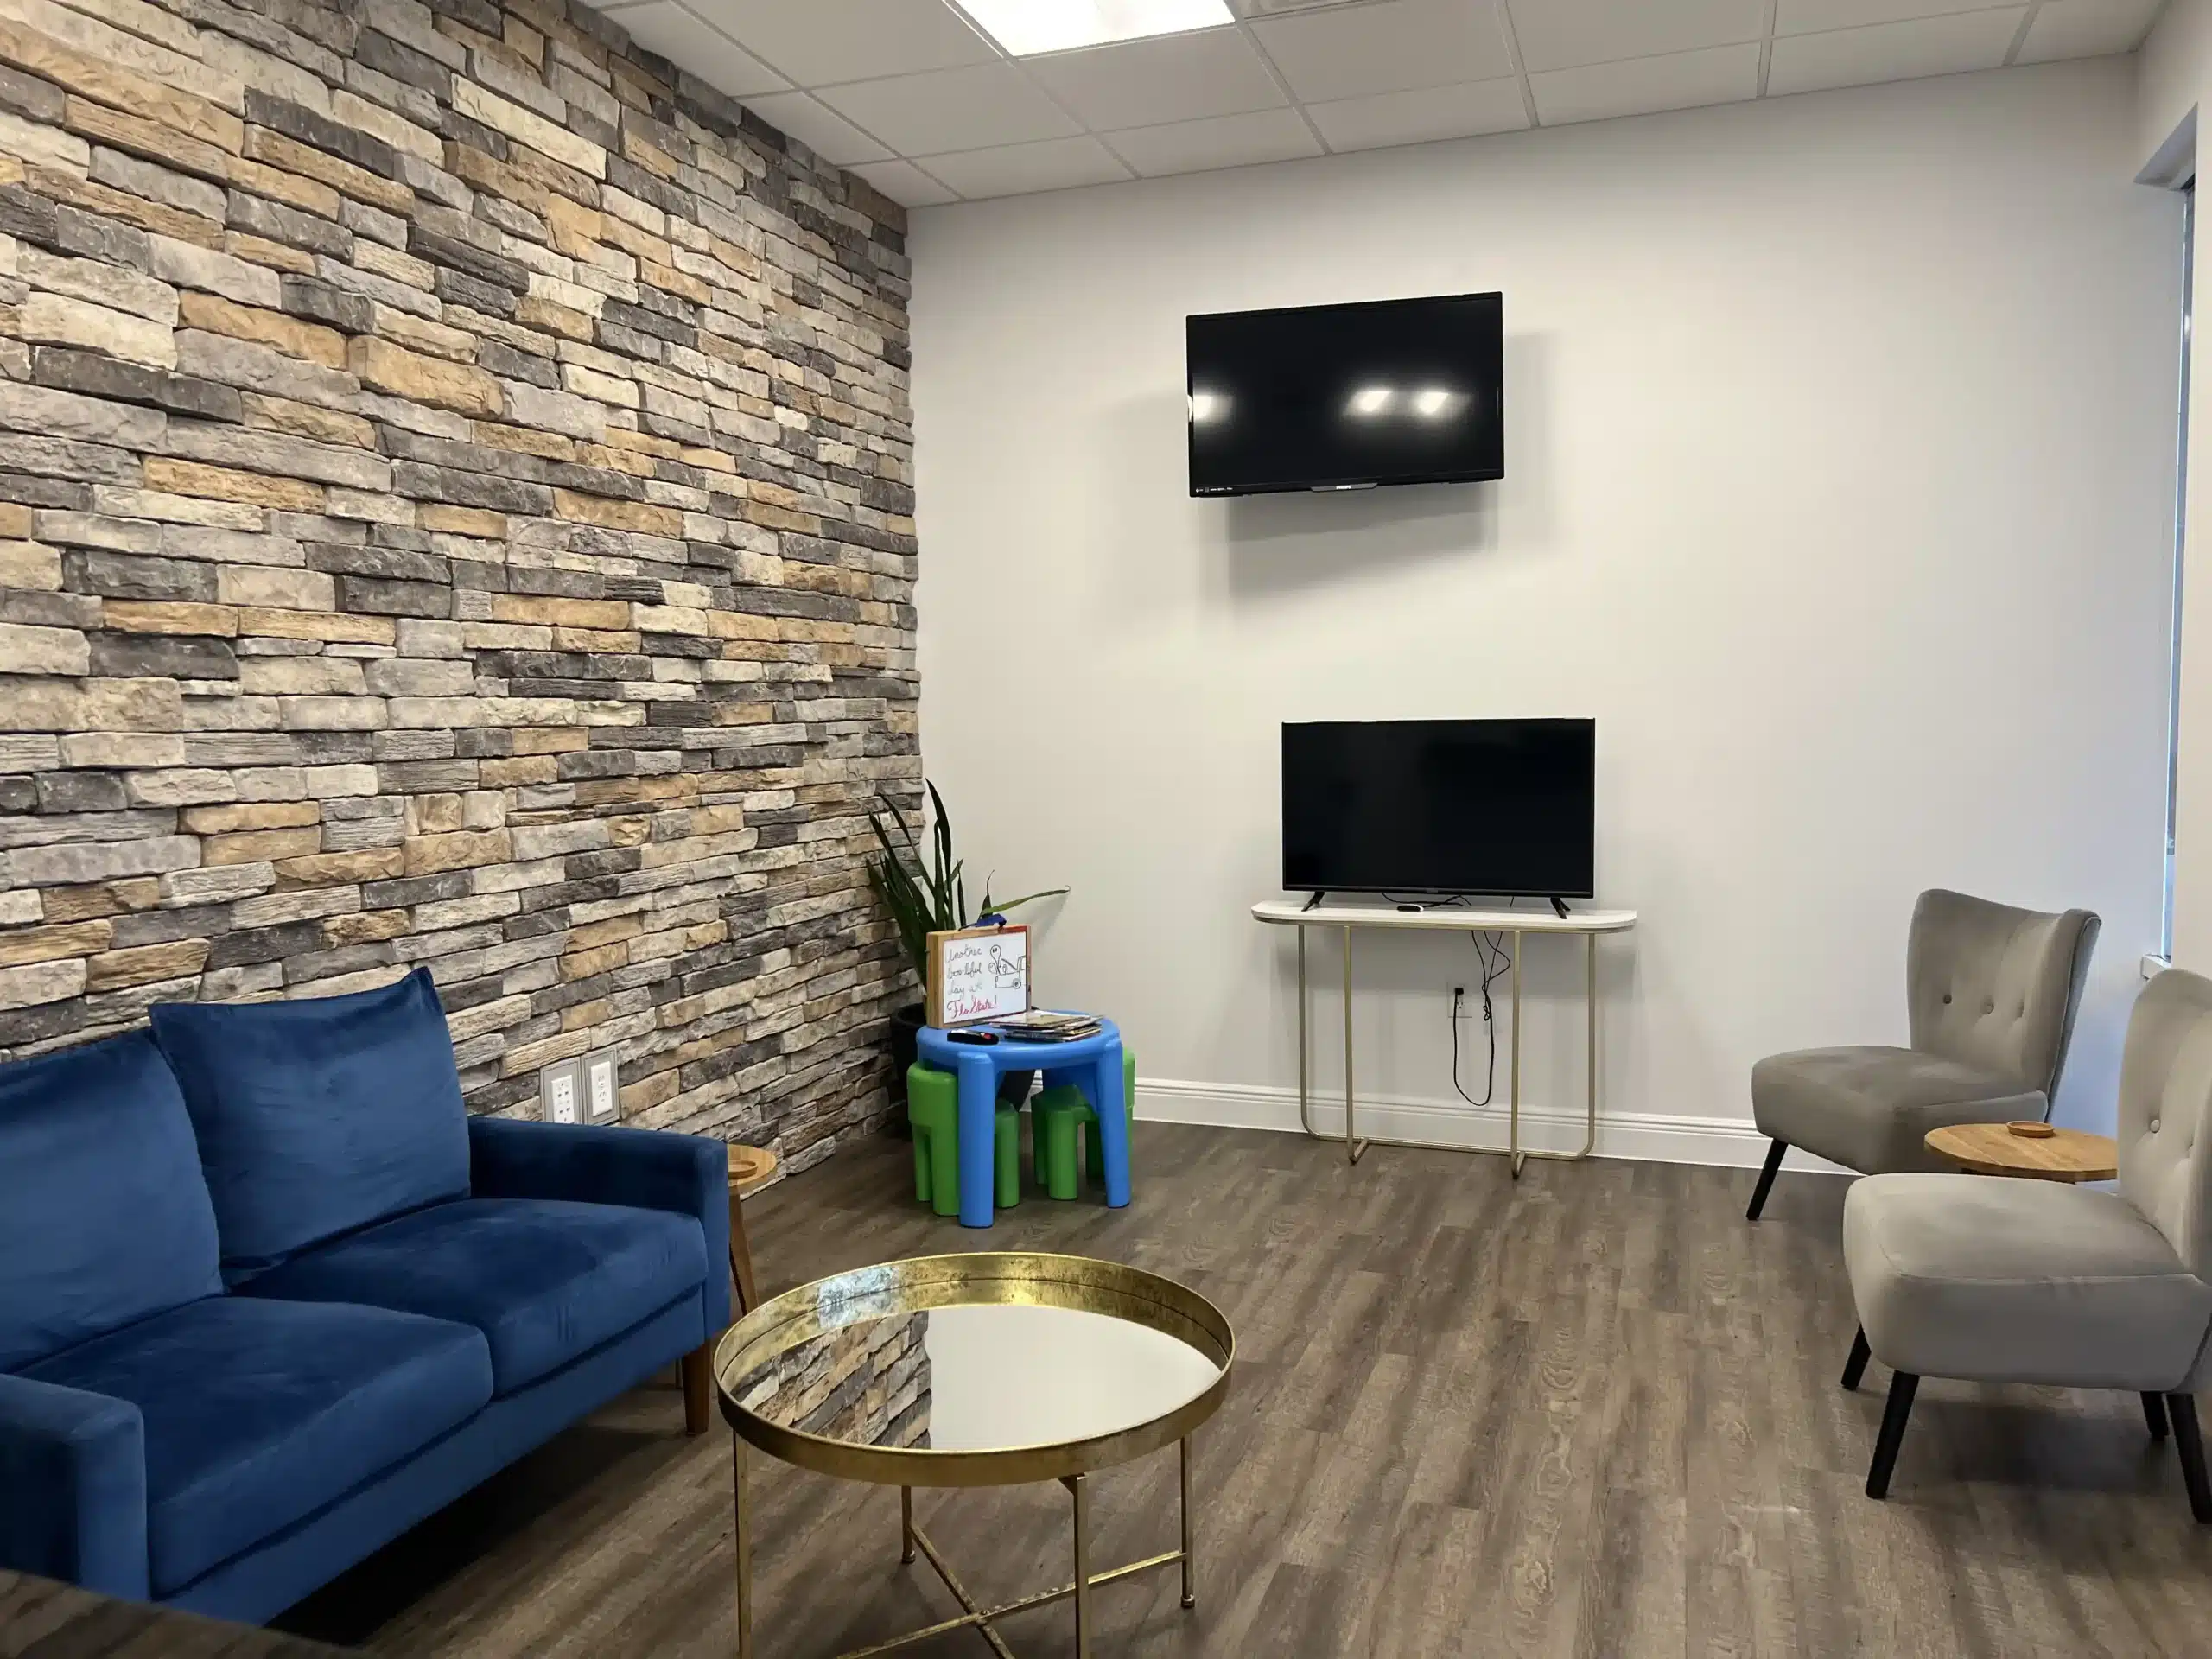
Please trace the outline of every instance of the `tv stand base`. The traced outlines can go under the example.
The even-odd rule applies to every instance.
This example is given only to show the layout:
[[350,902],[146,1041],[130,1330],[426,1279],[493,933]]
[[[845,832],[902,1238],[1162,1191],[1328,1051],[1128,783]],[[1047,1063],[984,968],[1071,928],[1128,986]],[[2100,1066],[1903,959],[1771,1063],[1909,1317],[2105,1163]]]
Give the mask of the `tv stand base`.
[[1549,902],[1558,917],[1564,921],[1570,913],[1569,907],[1562,899],[1557,896],[1551,896]]

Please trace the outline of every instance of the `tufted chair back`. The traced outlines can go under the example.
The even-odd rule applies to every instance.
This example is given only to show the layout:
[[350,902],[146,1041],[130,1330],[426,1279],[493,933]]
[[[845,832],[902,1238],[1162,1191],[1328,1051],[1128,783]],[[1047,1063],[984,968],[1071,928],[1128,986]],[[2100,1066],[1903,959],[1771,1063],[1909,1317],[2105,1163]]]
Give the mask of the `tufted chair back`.
[[2163,1234],[2193,1274],[2212,1280],[2212,981],[2186,970],[2170,969],[2158,975],[2140,994],[2130,1014],[2120,1077],[2117,1132],[2120,1192]]
[[1908,1006],[1911,1047],[2013,1080],[2023,1088],[2055,1095],[2100,921],[2094,913],[2077,909],[2055,914],[2016,908],[1937,888],[1922,893],[1914,912],[1908,946]]

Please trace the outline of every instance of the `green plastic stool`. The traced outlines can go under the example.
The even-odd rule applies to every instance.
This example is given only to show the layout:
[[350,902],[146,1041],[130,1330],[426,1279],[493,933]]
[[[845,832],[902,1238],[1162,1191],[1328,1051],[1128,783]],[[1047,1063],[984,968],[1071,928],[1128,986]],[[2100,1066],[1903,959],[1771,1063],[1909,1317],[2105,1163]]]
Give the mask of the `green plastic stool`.
[[[1096,1122],[1095,1109],[1074,1084],[1058,1084],[1040,1091],[1033,1101],[1033,1156],[1036,1179],[1055,1200],[1073,1200],[1078,1194],[1077,1140],[1078,1131]],[[1084,1165],[1093,1184],[1103,1184],[1103,1147],[1096,1132],[1086,1132]],[[1124,1108],[1128,1123],[1133,1127],[1135,1064],[1134,1053],[1124,1046]]]
[[[958,1166],[958,1084],[955,1075],[917,1061],[907,1072],[907,1109],[913,1136],[917,1200],[931,1204],[938,1216],[954,1217],[959,1214]],[[995,1111],[994,1135],[995,1204],[1000,1210],[1012,1208],[1020,1201],[1019,1166],[1020,1119],[1018,1108],[1000,1101]]]

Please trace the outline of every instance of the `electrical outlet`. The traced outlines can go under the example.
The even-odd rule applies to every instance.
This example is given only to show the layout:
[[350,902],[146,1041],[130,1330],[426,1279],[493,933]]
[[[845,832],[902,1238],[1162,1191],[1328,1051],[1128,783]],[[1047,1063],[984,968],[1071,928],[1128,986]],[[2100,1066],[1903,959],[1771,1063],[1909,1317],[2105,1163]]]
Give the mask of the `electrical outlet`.
[[539,1071],[539,1084],[543,1120],[553,1123],[573,1124],[579,1122],[584,1092],[582,1061],[570,1058],[550,1063]]
[[591,1122],[609,1122],[618,1116],[619,1086],[619,1054],[611,1049],[588,1054],[582,1063],[585,1102]]

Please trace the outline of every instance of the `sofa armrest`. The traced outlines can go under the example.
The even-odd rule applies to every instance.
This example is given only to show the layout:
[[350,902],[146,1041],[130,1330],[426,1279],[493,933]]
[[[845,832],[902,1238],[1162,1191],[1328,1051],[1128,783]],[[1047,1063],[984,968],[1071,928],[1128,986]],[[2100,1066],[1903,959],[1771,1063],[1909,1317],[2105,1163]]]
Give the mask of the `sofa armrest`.
[[137,1406],[109,1396],[0,1373],[0,1567],[75,1584],[105,1595],[145,1601],[149,1596],[144,1427]]
[[729,1199],[728,1147],[721,1141],[671,1132],[473,1116],[469,1121],[472,1195],[480,1198],[532,1198],[617,1205],[677,1212],[697,1218],[705,1234],[709,1270],[706,1289],[706,1326],[709,1335],[728,1323]]

